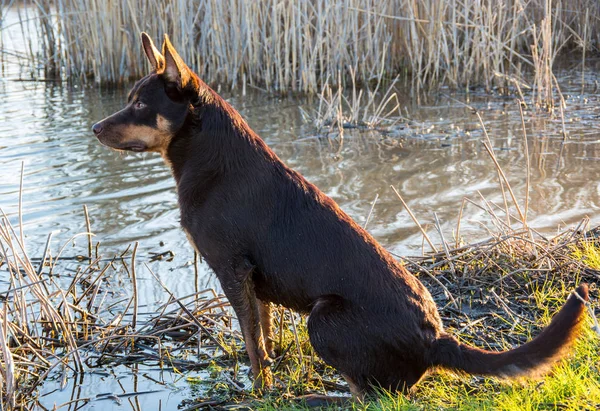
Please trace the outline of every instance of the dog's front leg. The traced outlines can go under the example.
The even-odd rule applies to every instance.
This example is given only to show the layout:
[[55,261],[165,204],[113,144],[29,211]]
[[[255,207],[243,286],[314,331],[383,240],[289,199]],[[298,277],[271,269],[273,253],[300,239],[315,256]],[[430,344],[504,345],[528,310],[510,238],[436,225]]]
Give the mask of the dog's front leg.
[[275,358],[275,355],[273,339],[274,337],[273,330],[272,307],[270,303],[258,299],[259,314],[262,333],[264,341],[264,347],[266,352],[271,358]]
[[261,327],[259,307],[255,292],[251,274],[254,268],[253,264],[244,257],[234,262],[232,271],[222,271],[217,273],[226,294],[237,316],[245,342],[247,352],[250,359],[254,380],[254,388],[260,390],[272,386],[272,375],[269,367],[271,362],[266,352]]

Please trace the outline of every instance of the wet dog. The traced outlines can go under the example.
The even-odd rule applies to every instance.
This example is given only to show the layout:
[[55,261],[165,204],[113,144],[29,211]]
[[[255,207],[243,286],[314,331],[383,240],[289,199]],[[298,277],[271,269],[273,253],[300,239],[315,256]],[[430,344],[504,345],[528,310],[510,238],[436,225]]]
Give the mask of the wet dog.
[[[579,332],[585,305],[572,295],[545,329],[533,340],[515,349],[504,352],[491,352],[467,346],[445,332],[434,302],[426,288],[328,197],[299,174],[285,165],[230,105],[200,79],[183,61],[166,36],[161,53],[148,36],[142,33],[143,48],[153,71],[138,81],[130,92],[125,108],[94,125],[93,131],[102,144],[120,150],[159,152],[169,166],[176,181],[182,226],[193,245],[216,274],[239,320],[254,377],[255,387],[268,386],[273,382],[269,367],[272,350],[271,303],[278,304],[310,315],[307,323],[311,344],[324,361],[338,370],[348,383],[354,396],[360,398],[377,387],[404,392],[418,382],[429,369],[441,367],[474,374],[505,377],[531,376],[547,371],[552,364],[565,355]],[[587,301],[588,291],[586,284],[578,286],[576,292]]]

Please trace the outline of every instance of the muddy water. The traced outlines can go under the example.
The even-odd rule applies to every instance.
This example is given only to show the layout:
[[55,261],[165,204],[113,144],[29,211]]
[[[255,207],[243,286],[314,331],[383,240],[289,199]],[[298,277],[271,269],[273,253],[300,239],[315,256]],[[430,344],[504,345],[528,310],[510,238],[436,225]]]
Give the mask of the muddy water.
[[[490,137],[492,147],[523,211],[526,197],[526,164],[525,147],[518,108],[513,98],[479,93],[447,95],[441,93],[420,104],[400,90],[404,119],[386,132],[346,130],[342,139],[322,134],[300,114],[314,112],[318,101],[301,98],[278,98],[254,90],[244,96],[237,92],[223,93],[281,158],[337,201],[346,212],[363,225],[377,195],[368,229],[386,248],[398,254],[421,254],[423,246],[422,236],[390,187],[394,185],[438,245],[441,240],[433,225],[436,212],[446,241],[454,244],[458,213],[464,196],[485,207],[487,202],[504,221],[502,196],[495,167],[483,146],[484,133],[473,113],[462,104],[466,102],[480,111]],[[85,228],[82,206],[88,205],[92,228],[103,254],[109,255],[123,251],[131,242],[140,241],[140,259],[169,250],[175,253],[174,261],[155,263],[153,269],[176,295],[186,295],[195,289],[218,285],[206,266],[200,263],[198,277],[192,264],[193,254],[179,226],[174,184],[168,169],[156,154],[118,154],[100,145],[90,131],[91,124],[122,107],[128,89],[106,90],[47,82],[19,81],[29,76],[15,66],[8,66],[0,81],[0,207],[16,222],[21,168],[24,164],[23,217],[27,248],[32,257],[41,254],[48,232],[55,232],[54,250]],[[600,102],[593,86],[600,77],[593,69],[585,72],[583,96],[580,72],[566,70],[559,75],[567,103],[564,120],[528,109],[525,114],[531,176],[528,215],[529,225],[549,236],[562,227],[573,225],[588,216],[594,225],[600,223],[600,136],[598,129]],[[172,409],[193,390],[181,376],[149,369],[131,370],[123,366],[98,373],[86,374],[81,381],[68,381],[67,390],[58,390],[59,383],[50,381],[44,387],[42,403],[48,407],[70,400],[72,387],[83,387],[77,395],[89,397],[101,392],[162,390],[158,393],[140,396],[141,409],[153,409],[160,398],[163,409]],[[467,242],[486,237],[494,230],[491,215],[473,205],[466,206],[459,236]],[[166,297],[149,273],[139,273],[140,304],[151,308]],[[103,401],[86,406],[121,409],[117,402]],[[84,243],[66,253],[84,253]]]

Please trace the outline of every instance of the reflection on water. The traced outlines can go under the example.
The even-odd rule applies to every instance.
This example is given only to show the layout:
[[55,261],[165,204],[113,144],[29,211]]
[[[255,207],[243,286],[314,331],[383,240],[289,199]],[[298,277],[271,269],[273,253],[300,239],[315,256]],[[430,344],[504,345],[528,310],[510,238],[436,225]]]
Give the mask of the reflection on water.
[[[179,227],[174,183],[169,171],[157,154],[118,154],[100,145],[89,130],[93,123],[123,106],[127,90],[102,90],[39,82],[22,82],[7,74],[0,83],[0,207],[16,221],[21,165],[24,161],[23,217],[28,250],[33,257],[40,254],[48,232],[58,230],[62,242],[85,229],[82,205],[88,205],[93,230],[104,254],[120,252],[133,241],[140,241],[140,255],[171,250],[177,254],[173,262],[157,264],[156,272],[176,295],[188,295],[195,287],[218,286],[206,267],[201,264],[197,286],[191,261],[194,255]],[[467,96],[439,96],[434,103],[418,107],[407,95],[403,103],[409,120],[388,133],[347,131],[342,142],[317,135],[312,125],[303,123],[299,108],[312,112],[316,102],[298,98],[277,98],[256,92],[247,96],[225,95],[283,160],[337,201],[344,210],[363,224],[374,198],[379,195],[368,229],[385,247],[399,254],[420,254],[423,238],[389,186],[394,185],[420,220],[430,230],[435,242],[441,241],[432,228],[434,211],[438,215],[447,241],[454,241],[456,222],[463,196],[481,204],[484,197],[501,217],[503,205],[496,169],[482,145],[484,135],[474,115],[461,103]],[[549,235],[588,216],[598,225],[600,186],[600,140],[597,126],[600,110],[597,94],[569,96],[569,90],[580,90],[581,85],[565,73],[561,76],[567,100],[564,125],[568,136],[563,136],[561,119],[526,111],[526,125],[531,163],[531,186],[528,218],[531,226]],[[496,155],[523,208],[526,188],[526,159],[518,107],[512,98],[470,95],[470,104],[481,112]],[[487,236],[492,221],[485,211],[468,204],[461,225],[461,235],[467,242]],[[144,380],[138,390],[168,389],[169,394],[153,394],[142,398],[156,405],[156,398],[181,398],[175,394],[186,383],[173,374],[161,373],[166,385],[161,387]],[[149,307],[166,298],[163,291],[148,273],[139,273],[140,304]],[[121,368],[85,376],[85,385],[103,385],[102,391],[110,391],[132,372]],[[57,392],[47,383],[47,405],[62,402],[70,394]],[[587,85],[597,80],[597,73],[586,73]],[[105,409],[107,400],[96,403]]]

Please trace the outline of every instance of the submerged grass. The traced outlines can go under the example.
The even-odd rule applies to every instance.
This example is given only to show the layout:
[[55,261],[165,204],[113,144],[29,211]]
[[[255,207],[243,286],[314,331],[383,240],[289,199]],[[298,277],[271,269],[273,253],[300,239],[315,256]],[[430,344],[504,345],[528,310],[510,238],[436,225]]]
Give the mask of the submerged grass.
[[[359,83],[402,75],[418,91],[445,85],[459,89],[483,84],[487,89],[521,82],[525,71],[533,71],[536,79],[533,84],[544,103],[552,94],[552,65],[560,52],[580,50],[584,60],[600,43],[600,11],[595,0],[344,0],[265,0],[257,1],[235,0],[143,0],[55,0],[49,1],[23,0],[17,3],[21,14],[26,13],[21,5],[29,5],[29,14],[38,14],[34,30],[25,36],[30,44],[25,54],[45,67],[48,75],[92,80],[99,83],[119,83],[146,74],[148,68],[140,51],[139,33],[144,29],[157,39],[168,33],[184,59],[207,81],[225,83],[234,87],[240,83],[277,91],[321,92],[328,79],[336,79],[341,71],[343,84],[348,85],[354,76]],[[5,38],[2,43],[5,56],[21,55],[25,50],[13,50]],[[13,5],[12,1],[2,0],[3,9]]]

